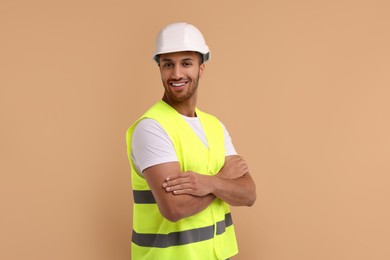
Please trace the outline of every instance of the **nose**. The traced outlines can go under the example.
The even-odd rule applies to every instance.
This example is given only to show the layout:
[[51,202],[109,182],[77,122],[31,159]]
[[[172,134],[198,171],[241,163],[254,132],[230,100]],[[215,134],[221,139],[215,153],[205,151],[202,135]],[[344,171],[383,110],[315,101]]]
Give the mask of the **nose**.
[[175,65],[172,71],[171,77],[174,79],[181,79],[183,76],[183,72],[181,66],[177,65],[176,67]]

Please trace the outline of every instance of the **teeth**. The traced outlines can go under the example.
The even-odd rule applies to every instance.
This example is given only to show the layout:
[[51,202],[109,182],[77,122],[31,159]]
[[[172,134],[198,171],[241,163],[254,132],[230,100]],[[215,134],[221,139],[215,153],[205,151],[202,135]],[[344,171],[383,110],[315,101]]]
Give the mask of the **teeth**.
[[173,86],[178,87],[185,85],[185,83],[172,83]]

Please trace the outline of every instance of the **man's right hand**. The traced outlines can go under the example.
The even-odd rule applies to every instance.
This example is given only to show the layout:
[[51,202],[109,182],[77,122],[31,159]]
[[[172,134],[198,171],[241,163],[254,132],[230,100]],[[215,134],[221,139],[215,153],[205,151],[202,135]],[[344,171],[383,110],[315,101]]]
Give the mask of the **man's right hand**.
[[233,156],[227,156],[225,162],[224,166],[222,167],[220,171],[216,176],[217,176],[224,179],[236,179],[241,177],[248,173],[249,173],[249,168],[246,162],[241,156],[235,155]]

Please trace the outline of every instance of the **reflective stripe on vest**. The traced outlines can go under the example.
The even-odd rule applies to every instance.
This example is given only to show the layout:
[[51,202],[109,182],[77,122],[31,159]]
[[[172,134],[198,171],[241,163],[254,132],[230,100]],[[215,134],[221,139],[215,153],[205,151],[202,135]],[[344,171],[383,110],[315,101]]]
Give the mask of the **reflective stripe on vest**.
[[[133,242],[138,245],[142,246],[157,247],[163,248],[171,246],[187,244],[207,240],[213,238],[214,234],[214,229],[216,228],[215,235],[219,235],[225,232],[225,229],[233,224],[232,220],[231,213],[227,213],[224,220],[217,222],[215,228],[215,225],[178,232],[173,232],[169,234],[144,234],[138,233],[133,230]],[[157,204],[152,193],[150,190],[133,190],[134,204]]]
[[[167,234],[142,234],[138,233],[133,230],[132,241],[136,244],[140,246],[166,248],[166,247],[182,245],[198,242],[210,239],[214,237],[215,225],[199,228],[179,232],[175,232]],[[230,226],[233,224],[231,214],[229,213],[225,215],[225,220],[220,221],[216,223],[216,235],[219,235],[225,232],[225,228]]]
[[151,190],[133,190],[133,196],[135,205],[136,204],[155,204],[156,202]]

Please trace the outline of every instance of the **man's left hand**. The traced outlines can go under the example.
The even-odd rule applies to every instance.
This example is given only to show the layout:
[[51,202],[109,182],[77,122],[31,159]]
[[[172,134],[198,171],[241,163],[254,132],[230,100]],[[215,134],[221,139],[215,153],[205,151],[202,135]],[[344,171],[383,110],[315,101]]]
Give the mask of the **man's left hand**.
[[167,192],[171,192],[174,194],[188,194],[196,196],[204,196],[208,194],[212,193],[212,187],[211,183],[213,178],[216,178],[212,176],[203,175],[193,172],[189,171],[175,176],[171,176],[165,179],[165,181],[162,186]]

